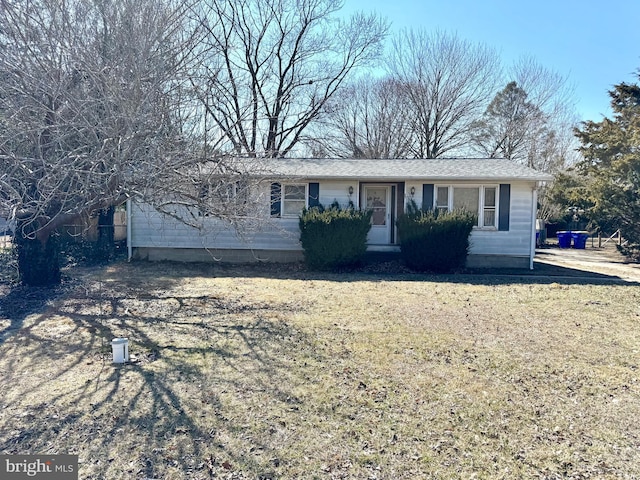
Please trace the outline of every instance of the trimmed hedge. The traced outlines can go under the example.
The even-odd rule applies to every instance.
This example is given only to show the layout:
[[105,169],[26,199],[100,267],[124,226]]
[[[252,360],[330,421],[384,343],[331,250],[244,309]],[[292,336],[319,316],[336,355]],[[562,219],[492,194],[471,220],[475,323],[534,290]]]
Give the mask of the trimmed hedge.
[[303,210],[299,220],[300,232],[300,238],[304,252],[305,262],[311,268],[321,270],[329,270],[360,265],[366,250],[366,239],[371,226],[371,211],[360,211],[352,208],[343,209],[335,202],[330,208],[325,209],[322,205]]
[[419,271],[450,272],[464,267],[468,253],[469,239],[473,226],[477,224],[477,218],[474,214],[461,210],[449,212],[440,212],[436,210],[421,211],[414,202],[408,206],[407,212],[398,218],[397,224],[401,245],[401,257],[409,268]]

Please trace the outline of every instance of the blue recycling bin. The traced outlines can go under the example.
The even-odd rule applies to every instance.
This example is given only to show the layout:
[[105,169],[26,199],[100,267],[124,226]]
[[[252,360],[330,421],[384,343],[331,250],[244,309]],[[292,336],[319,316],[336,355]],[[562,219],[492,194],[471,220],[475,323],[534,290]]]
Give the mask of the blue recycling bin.
[[573,232],[572,231],[571,236],[573,243],[573,248],[578,249],[585,249],[586,247],[586,242],[589,237],[589,236],[588,232]]
[[570,248],[571,246],[572,235],[570,231],[559,231],[558,230],[557,235],[559,246],[561,248]]

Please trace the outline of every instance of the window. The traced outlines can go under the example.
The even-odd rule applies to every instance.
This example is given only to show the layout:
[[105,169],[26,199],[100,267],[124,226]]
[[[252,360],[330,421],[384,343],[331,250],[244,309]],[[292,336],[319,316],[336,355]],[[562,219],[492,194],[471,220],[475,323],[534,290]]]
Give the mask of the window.
[[200,206],[199,216],[207,216],[219,214],[239,216],[246,215],[247,206],[249,199],[249,189],[248,184],[245,180],[231,181],[226,180],[218,183],[208,183],[201,186],[199,194]]
[[484,190],[483,217],[482,225],[486,227],[496,227],[497,225],[496,207],[497,187],[485,187]]
[[436,209],[443,211],[449,211],[449,187],[438,187],[436,195]]
[[453,210],[463,209],[469,212],[475,213],[477,215],[479,211],[479,195],[480,187],[453,187]]
[[299,216],[302,211],[306,206],[307,192],[307,188],[306,184],[286,184],[282,186],[282,216]]
[[448,211],[458,209],[463,209],[478,216],[478,228],[497,228],[497,196],[498,198],[497,186],[478,186],[456,185],[451,185],[447,186],[436,186],[435,208],[440,211]]

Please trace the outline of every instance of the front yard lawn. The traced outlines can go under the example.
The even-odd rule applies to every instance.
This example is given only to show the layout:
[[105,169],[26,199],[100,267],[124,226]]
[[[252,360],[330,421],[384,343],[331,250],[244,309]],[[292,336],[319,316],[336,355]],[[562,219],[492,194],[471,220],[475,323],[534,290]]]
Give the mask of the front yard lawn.
[[[75,278],[46,302],[18,308],[20,291],[4,294],[0,321],[0,452],[4,454],[57,453],[79,454],[81,479],[334,479],[484,478],[489,479],[640,478],[640,288],[636,285],[581,284],[506,277],[350,274],[316,274],[292,270],[269,274],[267,269],[162,263],[122,264],[74,271]],[[133,362],[123,365],[111,364],[111,339],[128,336]]]

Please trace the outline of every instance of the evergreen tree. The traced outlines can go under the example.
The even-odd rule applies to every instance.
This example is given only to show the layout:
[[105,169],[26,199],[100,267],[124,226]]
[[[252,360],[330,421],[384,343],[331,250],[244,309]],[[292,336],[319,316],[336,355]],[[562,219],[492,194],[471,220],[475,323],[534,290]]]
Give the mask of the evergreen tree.
[[580,166],[581,173],[593,177],[591,194],[594,204],[594,216],[598,224],[607,232],[619,228],[623,236],[628,242],[627,253],[640,253],[640,85],[621,83],[609,92],[614,118],[605,118],[600,122],[587,121],[582,124],[582,128],[576,130],[576,134],[582,145],[579,149],[584,158]]
[[502,158],[525,161],[532,142],[544,128],[545,120],[543,112],[527,99],[527,93],[512,80],[504,89],[497,93],[480,120],[474,123],[474,131],[473,140],[477,149],[485,156],[492,158]]

